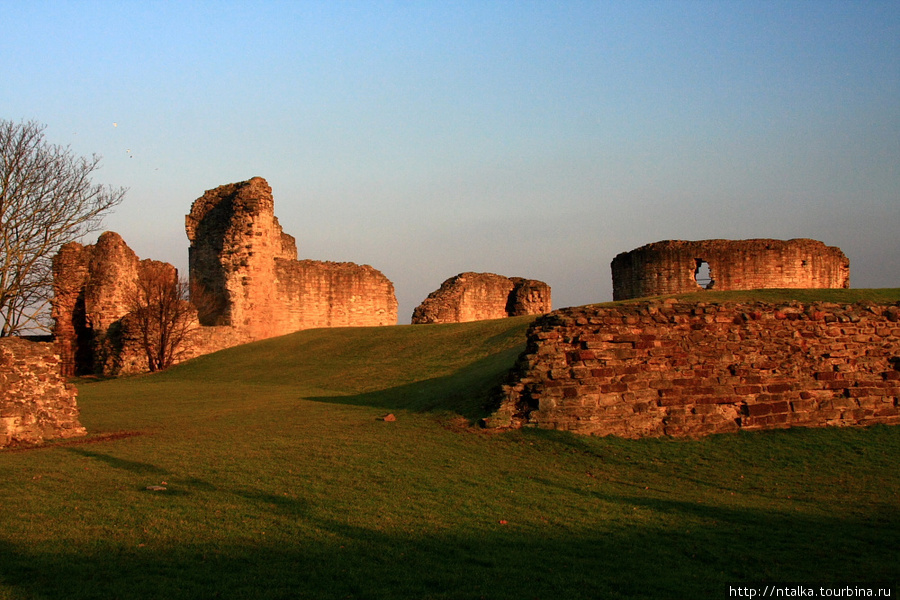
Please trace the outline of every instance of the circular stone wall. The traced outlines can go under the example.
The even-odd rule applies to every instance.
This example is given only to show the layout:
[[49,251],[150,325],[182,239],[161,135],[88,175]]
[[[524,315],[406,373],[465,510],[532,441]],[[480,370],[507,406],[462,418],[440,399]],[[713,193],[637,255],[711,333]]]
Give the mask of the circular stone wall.
[[849,288],[849,260],[839,248],[826,246],[823,242],[810,239],[777,240],[769,239],[731,240],[716,239],[697,241],[670,240],[652,243],[616,256],[611,264],[614,300],[692,292],[704,289],[725,290],[741,290],[771,288]]

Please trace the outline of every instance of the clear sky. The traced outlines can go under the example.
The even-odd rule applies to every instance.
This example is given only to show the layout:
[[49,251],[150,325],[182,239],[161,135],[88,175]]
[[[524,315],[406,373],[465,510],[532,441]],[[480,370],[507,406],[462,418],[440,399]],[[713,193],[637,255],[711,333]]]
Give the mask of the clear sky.
[[186,274],[188,245],[183,217],[204,190],[261,175],[270,182],[282,228],[297,238],[301,258],[371,263],[394,282],[404,324],[415,306],[447,278],[467,270],[541,279],[551,285],[555,308],[611,300],[610,260],[620,252],[665,239],[813,238],[841,248],[850,257],[852,287],[900,287],[900,4],[897,0],[615,1],[301,2],[0,1],[0,118],[44,122],[48,140],[104,159],[94,181],[130,188],[125,200],[106,221],[141,257],[170,261]]

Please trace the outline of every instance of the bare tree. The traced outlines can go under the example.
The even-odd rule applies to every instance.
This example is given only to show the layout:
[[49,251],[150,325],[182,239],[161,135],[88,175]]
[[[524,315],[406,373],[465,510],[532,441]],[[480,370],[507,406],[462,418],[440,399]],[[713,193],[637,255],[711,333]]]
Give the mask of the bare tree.
[[153,372],[165,369],[172,365],[178,357],[189,334],[198,325],[196,308],[189,300],[189,285],[187,281],[178,278],[176,270],[170,264],[154,261],[142,261],[139,278],[129,301],[130,312],[128,318],[135,327],[142,347],[146,354],[149,370]]
[[99,228],[104,215],[122,201],[127,190],[92,183],[91,175],[99,167],[100,157],[94,154],[90,159],[74,155],[70,148],[48,143],[44,137],[44,126],[32,121],[16,123],[0,119],[0,337],[20,334],[28,330],[46,329],[48,324],[48,306],[52,291],[51,258],[60,246]]

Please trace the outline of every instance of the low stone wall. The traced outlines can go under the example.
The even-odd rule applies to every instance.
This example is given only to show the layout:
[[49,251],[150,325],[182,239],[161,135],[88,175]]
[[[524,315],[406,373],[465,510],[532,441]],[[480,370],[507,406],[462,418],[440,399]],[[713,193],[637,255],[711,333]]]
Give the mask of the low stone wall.
[[77,391],[73,385],[68,384],[60,374],[60,359],[53,344],[31,342],[16,338],[0,338],[0,447],[22,444],[36,444],[50,439],[75,437],[87,433],[78,420],[79,414],[76,402]]
[[189,332],[183,348],[177,357],[177,362],[187,360],[254,341],[249,335],[234,328],[226,326],[197,326]]
[[598,435],[614,435],[632,438],[648,436],[697,436],[728,431],[806,426],[899,424],[900,416],[900,305],[889,305],[682,303],[669,300],[607,307],[581,307],[557,311],[535,321],[529,332],[527,350],[520,358],[510,384],[504,387],[500,409],[487,421],[489,426],[534,426]]

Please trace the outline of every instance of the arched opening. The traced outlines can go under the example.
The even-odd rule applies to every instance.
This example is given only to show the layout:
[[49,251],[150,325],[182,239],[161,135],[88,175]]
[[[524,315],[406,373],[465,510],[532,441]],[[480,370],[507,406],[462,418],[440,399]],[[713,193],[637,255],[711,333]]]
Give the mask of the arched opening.
[[698,258],[695,259],[696,267],[694,273],[694,278],[697,285],[704,289],[712,289],[714,284],[710,266],[705,260]]

